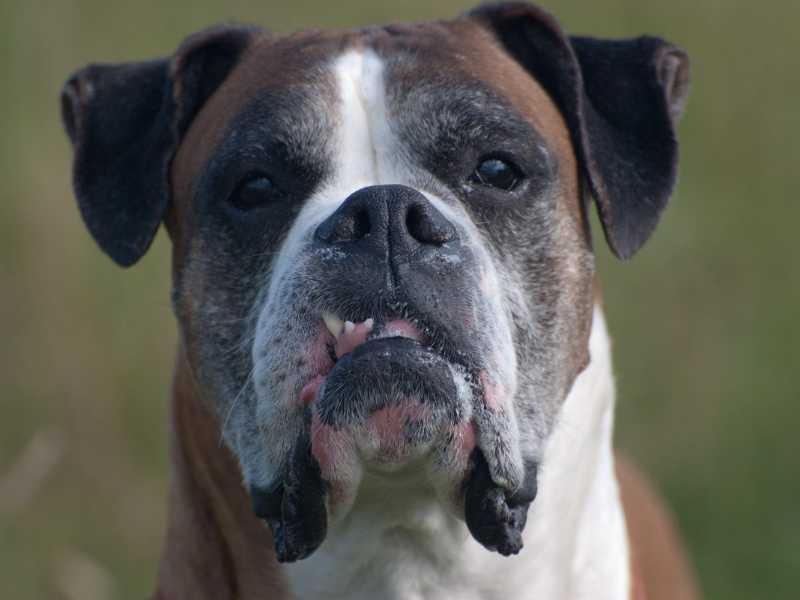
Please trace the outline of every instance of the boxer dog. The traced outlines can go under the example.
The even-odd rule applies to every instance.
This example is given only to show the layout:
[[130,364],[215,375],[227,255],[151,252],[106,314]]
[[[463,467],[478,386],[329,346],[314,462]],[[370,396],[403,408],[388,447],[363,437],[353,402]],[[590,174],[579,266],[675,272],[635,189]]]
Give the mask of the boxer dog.
[[62,96],[63,119],[74,148],[74,187],[83,219],[102,250],[123,267],[142,258],[162,221],[173,243],[172,297],[180,335],[171,414],[173,475],[166,537],[156,598],[545,599],[691,598],[694,587],[663,508],[631,470],[616,466],[612,449],[613,383],[589,226],[590,198],[598,209],[607,242],[619,258],[630,258],[651,235],[674,187],[677,161],[675,126],[687,96],[688,68],[686,53],[656,37],[611,41],[567,36],[550,15],[526,3],[483,6],[453,21],[280,35],[241,25],[216,27],[189,37],[172,57],[147,62],[88,66],[68,80]]

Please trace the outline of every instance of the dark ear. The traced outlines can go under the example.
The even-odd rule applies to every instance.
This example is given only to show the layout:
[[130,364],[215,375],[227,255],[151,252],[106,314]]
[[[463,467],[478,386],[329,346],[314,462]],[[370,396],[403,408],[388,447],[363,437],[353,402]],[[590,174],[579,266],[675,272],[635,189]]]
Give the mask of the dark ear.
[[583,176],[596,201],[608,244],[619,258],[629,258],[644,244],[653,231],[674,187],[677,172],[678,146],[674,126],[685,105],[689,76],[688,57],[683,51],[659,38],[649,37],[615,41],[566,36],[552,17],[537,7],[521,2],[480,7],[471,13],[494,33],[499,42],[547,91],[559,107],[569,128]]
[[241,27],[219,27],[204,31],[188,38],[172,58],[146,62],[109,65],[91,65],[75,73],[65,84],[61,97],[62,116],[67,133],[74,146],[73,184],[82,216],[89,230],[104,252],[122,266],[131,266],[145,253],[152,241],[169,203],[169,172],[171,161],[181,137],[202,105],[228,75],[257,30]]

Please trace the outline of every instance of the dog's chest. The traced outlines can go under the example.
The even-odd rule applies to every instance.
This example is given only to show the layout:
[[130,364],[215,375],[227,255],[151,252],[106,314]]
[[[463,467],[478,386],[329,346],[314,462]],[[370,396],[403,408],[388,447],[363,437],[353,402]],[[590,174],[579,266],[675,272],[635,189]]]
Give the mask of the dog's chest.
[[373,489],[362,495],[347,521],[338,525],[317,553],[305,561],[287,566],[287,572],[291,588],[298,598],[329,598],[407,600],[454,598],[469,600],[510,598],[505,584],[487,563],[497,560],[471,538],[463,523],[444,512],[431,493],[427,491],[413,495],[401,489]]

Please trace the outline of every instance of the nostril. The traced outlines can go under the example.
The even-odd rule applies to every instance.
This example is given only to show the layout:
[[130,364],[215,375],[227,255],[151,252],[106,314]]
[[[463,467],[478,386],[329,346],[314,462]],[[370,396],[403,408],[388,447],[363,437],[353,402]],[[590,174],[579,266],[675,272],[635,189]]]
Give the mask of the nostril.
[[370,233],[371,227],[371,222],[369,214],[366,209],[362,209],[353,214],[352,240],[359,240],[365,237]]
[[332,243],[355,241],[361,240],[369,234],[371,230],[372,224],[368,210],[361,208],[356,210],[334,215],[333,217],[325,222],[317,229],[316,236],[325,242]]
[[455,233],[451,224],[437,211],[433,211],[428,203],[414,203],[407,209],[405,226],[408,232],[414,239],[423,244],[441,245],[453,239]]

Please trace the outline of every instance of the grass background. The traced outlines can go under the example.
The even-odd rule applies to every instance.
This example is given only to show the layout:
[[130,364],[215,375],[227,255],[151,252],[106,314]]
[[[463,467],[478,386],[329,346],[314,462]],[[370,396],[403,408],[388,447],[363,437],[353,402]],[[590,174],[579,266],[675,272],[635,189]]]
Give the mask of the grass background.
[[[767,9],[743,0],[602,1],[542,0],[569,32],[608,36],[659,34],[686,48],[693,59],[693,85],[687,114],[680,126],[683,158],[679,190],[655,238],[632,263],[620,264],[598,243],[619,385],[617,441],[652,474],[675,509],[709,599],[795,599],[800,585],[800,442],[798,435],[800,311],[798,160],[800,57],[795,45],[800,3],[774,0]],[[70,151],[58,119],[58,89],[71,71],[87,62],[140,59],[170,53],[186,34],[216,21],[234,19],[283,30],[453,16],[472,4],[453,0],[376,2],[363,1],[224,2],[137,2],[4,0],[0,10],[0,292],[0,599],[142,599],[151,590],[164,522],[166,483],[166,396],[176,335],[169,304],[168,244],[162,232],[147,257],[132,270],[122,271],[97,251],[81,223],[69,188]]]

